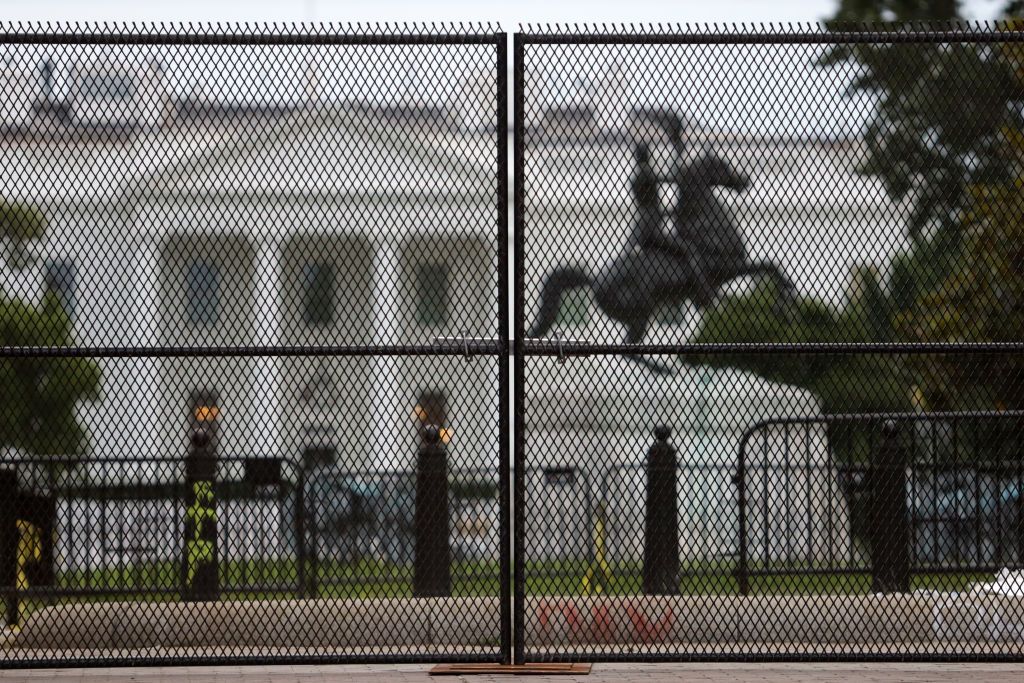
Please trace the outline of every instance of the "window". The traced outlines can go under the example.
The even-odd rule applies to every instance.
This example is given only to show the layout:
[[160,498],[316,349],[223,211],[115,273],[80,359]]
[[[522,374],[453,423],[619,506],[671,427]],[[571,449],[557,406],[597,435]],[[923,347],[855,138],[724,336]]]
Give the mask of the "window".
[[186,303],[189,321],[192,325],[201,326],[212,326],[218,323],[220,304],[220,273],[217,264],[206,261],[195,261],[188,267],[186,287]]
[[302,280],[302,294],[303,318],[305,323],[313,327],[323,327],[333,324],[335,317],[336,282],[335,267],[333,263],[308,263],[303,267]]
[[68,317],[74,319],[76,312],[76,267],[73,262],[62,260],[48,260],[45,264],[45,283],[48,290],[54,292]]
[[129,99],[135,95],[135,86],[131,75],[116,73],[87,73],[82,75],[82,91],[87,97],[110,100],[119,99]]
[[591,292],[584,288],[574,288],[563,293],[557,318],[555,323],[562,328],[582,327],[589,324],[591,312]]
[[311,469],[321,467],[329,467],[334,465],[337,461],[337,453],[335,448],[328,446],[307,446],[303,451],[302,457],[303,467]]
[[299,397],[303,404],[311,406],[326,405],[333,400],[337,393],[336,383],[331,374],[325,371],[320,371],[315,374],[302,388],[299,393]]
[[450,294],[449,271],[447,265],[436,263],[422,263],[417,266],[416,283],[418,296],[416,313],[418,323],[423,326],[434,327],[446,324],[449,319],[449,303]]

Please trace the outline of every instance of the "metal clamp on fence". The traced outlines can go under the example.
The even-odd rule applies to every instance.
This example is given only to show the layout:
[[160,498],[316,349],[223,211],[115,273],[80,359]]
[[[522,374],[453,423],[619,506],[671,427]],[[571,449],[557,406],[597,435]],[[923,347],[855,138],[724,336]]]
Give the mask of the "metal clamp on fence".
[[497,338],[489,337],[472,337],[465,334],[458,336],[441,336],[433,338],[432,343],[434,347],[444,351],[449,351],[460,354],[467,358],[474,355],[489,355],[509,353],[510,345]]

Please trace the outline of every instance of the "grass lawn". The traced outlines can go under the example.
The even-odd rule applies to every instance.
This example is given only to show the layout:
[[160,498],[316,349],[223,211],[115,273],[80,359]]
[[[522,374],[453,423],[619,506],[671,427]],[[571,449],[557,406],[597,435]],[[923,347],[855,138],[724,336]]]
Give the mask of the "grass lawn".
[[[91,591],[90,595],[53,598],[61,603],[106,600],[178,600],[181,583],[180,565],[172,562],[156,562],[94,571],[58,574],[58,587]],[[412,596],[412,567],[363,560],[356,562],[323,562],[306,567],[308,597],[335,598],[375,598],[408,597]],[[299,596],[298,568],[294,560],[260,560],[221,563],[221,584],[226,600],[290,599]],[[866,594],[871,592],[871,576],[867,574],[827,574],[805,575],[795,573],[771,576],[750,576],[751,593],[761,594]],[[529,595],[586,595],[595,592],[593,580],[589,592],[583,580],[591,566],[587,561],[528,563],[526,571],[526,590]],[[681,567],[680,592],[685,595],[738,594],[739,588],[732,563],[702,563]],[[457,562],[452,565],[452,595],[456,597],[499,595],[499,567],[495,562]],[[600,594],[633,595],[641,593],[642,571],[638,562],[607,566],[610,573],[601,580]],[[913,576],[912,589],[962,590],[974,582],[992,579],[990,574],[961,573],[957,574],[921,574]],[[25,600],[24,608],[35,609],[45,603],[40,599]],[[165,593],[147,593],[147,589],[164,589]],[[104,594],[109,589],[122,592]]]

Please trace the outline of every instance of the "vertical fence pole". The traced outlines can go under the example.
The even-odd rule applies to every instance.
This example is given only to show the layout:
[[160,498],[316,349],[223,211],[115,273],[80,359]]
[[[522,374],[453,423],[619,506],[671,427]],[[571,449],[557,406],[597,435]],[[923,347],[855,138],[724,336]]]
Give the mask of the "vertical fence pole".
[[649,449],[645,465],[646,473],[646,497],[642,586],[645,595],[674,595],[679,593],[679,547],[677,481],[677,457],[675,449],[667,442],[672,430],[666,426],[659,426],[654,431],[656,441]]
[[423,431],[424,438],[417,455],[415,514],[414,524],[415,542],[413,592],[414,597],[446,597],[451,595],[450,565],[451,561],[446,449],[440,441],[439,428],[429,424]]
[[216,452],[210,436],[206,429],[199,429],[192,434],[190,451],[186,460],[186,507],[184,548],[185,594],[182,599],[189,601],[214,601],[219,599],[219,567],[217,542],[218,536],[215,494],[216,464]]
[[524,537],[525,515],[525,455],[523,442],[525,429],[524,412],[525,408],[524,383],[525,358],[523,340],[525,336],[524,269],[524,147],[525,143],[524,118],[524,34],[515,33],[513,49],[513,97],[514,215],[513,225],[514,265],[513,294],[514,300],[514,380],[513,471],[514,475],[513,508],[513,664],[525,664],[525,541]]
[[294,524],[296,536],[296,564],[298,591],[298,597],[305,598],[310,597],[311,593],[307,573],[308,569],[307,528],[305,492],[306,480],[304,467],[300,466],[298,474],[295,496]]
[[1014,505],[1015,511],[1013,517],[1014,530],[1013,539],[1015,542],[1015,550],[1014,561],[1017,567],[1024,566],[1024,481],[1018,469],[1016,480],[1017,497]]
[[510,437],[509,398],[509,352],[508,248],[509,242],[508,207],[508,149],[507,50],[507,37],[503,31],[497,35],[496,57],[497,95],[497,208],[498,269],[498,322],[500,350],[498,391],[499,429],[499,502],[500,548],[499,552],[500,650],[502,663],[510,665],[512,653],[511,595],[511,559],[510,508],[511,502],[509,442]]
[[870,546],[872,573],[872,591],[877,593],[908,592],[910,588],[910,564],[909,549],[910,539],[907,502],[907,473],[908,455],[906,447],[901,443],[898,425],[895,421],[887,420],[882,425],[880,438],[868,476],[871,507],[870,534]]
[[739,594],[744,596],[749,594],[749,563],[747,513],[746,468],[746,461],[747,445],[751,435],[748,431],[743,437],[740,445],[737,469],[733,480],[737,488],[738,524],[738,561],[736,574]]

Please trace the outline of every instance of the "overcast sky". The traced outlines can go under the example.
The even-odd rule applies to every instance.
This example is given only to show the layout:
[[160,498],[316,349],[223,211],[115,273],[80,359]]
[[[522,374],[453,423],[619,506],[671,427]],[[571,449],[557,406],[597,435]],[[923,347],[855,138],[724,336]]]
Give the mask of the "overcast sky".
[[[314,19],[320,21],[499,21],[511,31],[518,22],[670,22],[815,21],[830,14],[837,0],[624,0],[519,0],[504,2],[486,2],[478,0],[177,0],[158,2],[137,0],[0,0],[0,18],[14,20],[219,21],[297,21]],[[965,0],[966,13],[973,18],[991,18],[1005,0]]]

